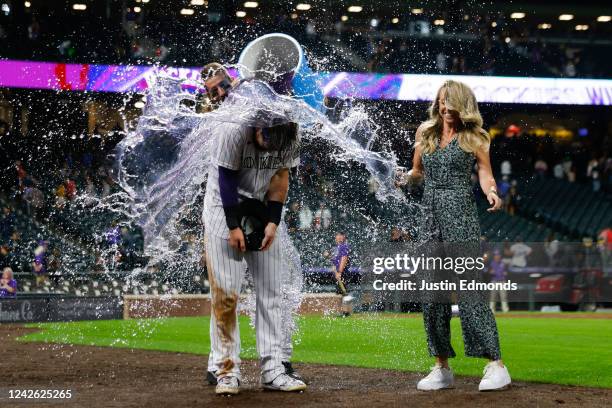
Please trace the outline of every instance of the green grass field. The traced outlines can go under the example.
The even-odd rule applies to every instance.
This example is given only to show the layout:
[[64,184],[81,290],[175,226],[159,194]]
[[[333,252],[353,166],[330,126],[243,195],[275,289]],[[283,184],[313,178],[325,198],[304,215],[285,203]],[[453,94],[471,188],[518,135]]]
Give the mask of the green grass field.
[[[524,318],[498,318],[503,357],[509,368],[513,379],[518,380],[612,388],[612,320],[602,319]],[[398,318],[384,314],[355,316],[348,319],[310,316],[300,318],[300,331],[295,339],[294,361],[302,362],[426,372],[433,363],[427,354],[422,320],[418,318]],[[207,354],[209,350],[208,317],[180,318],[31,324],[43,330],[21,337],[20,341],[34,341],[148,349],[200,354]],[[459,320],[452,319],[453,344],[458,356],[450,363],[458,375],[480,376],[485,360],[464,357]],[[246,318],[240,318],[243,349],[242,357],[246,359],[256,359],[254,332]]]

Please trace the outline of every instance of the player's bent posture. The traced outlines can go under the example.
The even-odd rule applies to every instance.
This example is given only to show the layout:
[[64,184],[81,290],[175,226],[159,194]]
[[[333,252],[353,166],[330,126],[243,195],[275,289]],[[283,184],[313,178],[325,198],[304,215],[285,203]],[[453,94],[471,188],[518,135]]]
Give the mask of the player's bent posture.
[[[424,178],[423,202],[431,210],[423,232],[430,236],[424,239],[436,242],[450,242],[477,245],[480,237],[480,227],[470,179],[474,161],[478,163],[478,175],[481,187],[491,206],[488,211],[497,211],[501,206],[491,168],[489,154],[490,135],[482,128],[482,120],[473,91],[464,83],[447,80],[440,88],[429,110],[430,118],[417,129],[413,168],[406,181]],[[485,299],[469,291],[460,291],[457,295],[466,356],[490,359],[479,387],[480,391],[501,389],[509,385],[511,381],[507,368],[502,362],[497,328],[494,316]],[[419,390],[435,390],[453,387],[454,381],[453,374],[448,364],[448,359],[455,356],[450,340],[451,305],[448,301],[438,302],[425,300],[423,304],[423,316],[430,354],[435,357],[436,363],[431,372],[416,385]]]
[[256,295],[256,337],[261,366],[261,380],[264,388],[281,391],[297,391],[306,389],[306,383],[287,374],[282,363],[282,342],[283,336],[281,302],[281,289],[283,270],[279,241],[275,239],[289,185],[289,169],[299,164],[299,144],[296,124],[288,123],[268,128],[254,128],[228,123],[225,127],[225,134],[216,137],[207,183],[203,219],[204,217],[207,262],[212,298],[211,335],[212,361],[218,381],[216,388],[217,394],[237,394],[240,386],[240,341],[237,320],[237,305],[246,263],[253,276]]
[[[285,329],[284,336],[282,341],[283,359],[282,363],[285,368],[285,372],[296,379],[303,381],[302,377],[293,367],[291,361],[293,349],[292,341],[293,327],[293,315],[300,301],[288,298],[295,295],[291,291],[301,291],[303,277],[299,268],[287,266],[282,268],[284,281],[282,286],[285,290],[282,306],[282,318]],[[207,93],[206,104],[201,107],[201,111],[210,112],[221,106],[227,97],[241,85],[240,81],[233,79],[222,64],[215,62],[211,62],[202,68],[202,77]],[[215,356],[215,350],[211,349],[206,377],[209,385],[217,385],[217,378],[216,373],[218,368],[214,362],[219,359]],[[284,256],[289,253],[293,256],[299,256],[292,245],[284,248]],[[250,286],[254,286],[250,270],[245,268],[245,278]],[[286,234],[286,228],[279,231]],[[287,294],[287,288],[292,289]],[[283,260],[290,262],[289,258]]]

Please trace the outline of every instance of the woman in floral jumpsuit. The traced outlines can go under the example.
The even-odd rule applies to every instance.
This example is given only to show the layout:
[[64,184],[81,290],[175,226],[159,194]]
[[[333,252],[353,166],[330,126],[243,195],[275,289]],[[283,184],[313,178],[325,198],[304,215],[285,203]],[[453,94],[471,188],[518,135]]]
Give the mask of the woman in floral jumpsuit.
[[[503,203],[498,196],[489,158],[490,137],[482,127],[482,120],[474,94],[467,85],[454,81],[446,81],[440,88],[429,110],[430,119],[422,124],[417,131],[413,168],[405,179],[409,183],[424,178],[424,190],[423,203],[429,211],[421,229],[422,241],[437,242],[462,248],[473,248],[479,244],[480,228],[471,183],[471,173],[475,161],[478,165],[478,173],[480,185],[491,206],[487,211],[497,211]],[[502,361],[495,318],[485,299],[467,291],[457,292],[466,356],[490,359],[478,389],[482,391],[506,388],[510,383],[510,376]],[[448,358],[456,356],[450,342],[450,320],[452,316],[450,303],[425,300],[423,304],[423,316],[430,354],[436,358],[436,364],[429,375],[418,383],[417,388],[421,390],[434,390],[453,387],[454,381],[453,374],[448,364]],[[463,257],[467,254],[450,254]]]

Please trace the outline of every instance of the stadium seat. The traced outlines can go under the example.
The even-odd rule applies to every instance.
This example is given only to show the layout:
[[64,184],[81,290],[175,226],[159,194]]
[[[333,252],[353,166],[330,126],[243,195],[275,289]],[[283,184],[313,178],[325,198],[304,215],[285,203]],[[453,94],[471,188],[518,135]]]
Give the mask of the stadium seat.
[[543,222],[554,230],[558,236],[564,236],[568,239],[580,239],[585,236],[595,237],[599,231],[611,222],[612,203],[604,194],[593,192],[588,186],[552,178],[533,178],[524,184],[520,190],[527,205],[519,209],[519,213],[534,220]]

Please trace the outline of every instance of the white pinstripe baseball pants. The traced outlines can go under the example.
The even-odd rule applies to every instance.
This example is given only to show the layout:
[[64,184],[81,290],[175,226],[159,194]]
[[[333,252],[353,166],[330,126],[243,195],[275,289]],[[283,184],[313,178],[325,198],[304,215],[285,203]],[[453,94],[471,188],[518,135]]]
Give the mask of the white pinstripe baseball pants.
[[283,338],[281,307],[282,261],[278,236],[267,251],[249,251],[242,253],[232,248],[226,239],[207,234],[205,239],[208,274],[211,287],[212,308],[210,329],[211,347],[211,359],[209,359],[209,371],[216,371],[219,376],[233,376],[240,377],[240,338],[237,320],[237,305],[245,270],[245,261],[253,275],[256,297],[256,316],[255,321],[257,350],[260,357],[262,382],[269,382],[285,371],[282,365],[282,356],[281,343]]

